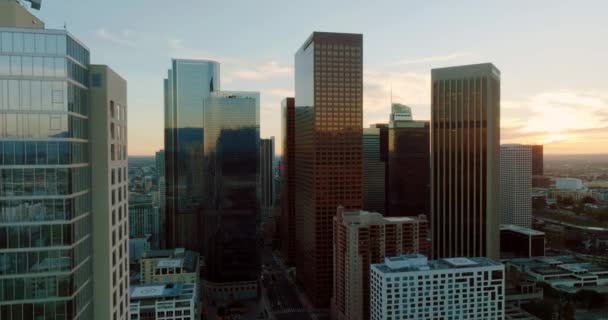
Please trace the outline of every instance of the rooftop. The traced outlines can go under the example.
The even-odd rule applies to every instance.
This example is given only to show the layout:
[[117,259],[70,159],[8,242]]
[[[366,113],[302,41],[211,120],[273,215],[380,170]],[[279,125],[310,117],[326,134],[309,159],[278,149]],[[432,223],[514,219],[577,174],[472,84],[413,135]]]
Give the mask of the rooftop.
[[522,234],[532,236],[542,236],[546,233],[539,231],[529,228],[527,228],[511,224],[501,224],[500,226],[500,230],[508,230]]
[[129,291],[129,295],[131,300],[149,299],[159,299],[174,298],[179,296],[184,288],[184,284],[180,283],[168,283],[166,284],[156,284],[138,285],[134,285],[130,286]]
[[432,270],[441,270],[460,269],[480,267],[501,266],[502,264],[493,260],[483,257],[467,258],[461,257],[448,258],[428,261],[425,256],[418,254],[412,255],[403,255],[395,257],[386,257],[384,263],[374,264],[373,263],[372,268],[384,273],[410,272],[414,272]]
[[149,250],[142,256],[141,260],[152,259],[157,260],[155,267],[160,268],[183,268],[187,272],[196,272],[199,264],[199,254],[192,251],[187,251],[181,247],[176,249],[162,250]]

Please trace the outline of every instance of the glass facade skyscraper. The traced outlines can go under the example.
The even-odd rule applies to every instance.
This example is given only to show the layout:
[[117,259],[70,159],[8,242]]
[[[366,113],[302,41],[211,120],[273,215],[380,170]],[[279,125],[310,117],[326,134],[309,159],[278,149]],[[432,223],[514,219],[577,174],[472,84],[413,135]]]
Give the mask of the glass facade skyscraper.
[[205,287],[209,294],[216,295],[222,300],[222,294],[238,297],[251,297],[257,294],[256,282],[260,273],[259,248],[260,198],[260,176],[259,93],[219,91],[219,63],[211,61],[185,60],[173,60],[172,67],[165,82],[165,157],[167,238],[166,245],[170,248],[183,248],[199,252],[205,259]]
[[165,169],[166,203],[165,211],[166,221],[166,245],[170,248],[184,248],[202,253],[202,241],[200,234],[202,227],[203,192],[202,188],[203,174],[203,104],[213,90],[219,90],[219,63],[212,61],[188,60],[173,60],[165,84]]
[[93,304],[92,261],[91,169],[89,153],[89,120],[90,104],[87,93],[88,85],[89,51],[66,31],[58,30],[0,28],[0,275],[0,319],[23,319],[41,317],[45,319],[92,319]]
[[12,14],[2,16],[0,32],[0,319],[128,319],[127,291],[128,277],[126,182],[127,163],[126,112],[126,82],[105,66],[90,65],[88,49],[65,30],[44,30],[44,24],[15,1],[0,1],[0,9]]

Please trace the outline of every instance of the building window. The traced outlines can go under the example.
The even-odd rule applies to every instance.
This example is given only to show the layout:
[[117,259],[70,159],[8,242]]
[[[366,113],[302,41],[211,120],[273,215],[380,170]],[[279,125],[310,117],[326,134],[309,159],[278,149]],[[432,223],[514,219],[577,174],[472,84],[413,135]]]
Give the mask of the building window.
[[115,111],[116,113],[114,101],[110,101],[110,112],[111,118],[115,118]]

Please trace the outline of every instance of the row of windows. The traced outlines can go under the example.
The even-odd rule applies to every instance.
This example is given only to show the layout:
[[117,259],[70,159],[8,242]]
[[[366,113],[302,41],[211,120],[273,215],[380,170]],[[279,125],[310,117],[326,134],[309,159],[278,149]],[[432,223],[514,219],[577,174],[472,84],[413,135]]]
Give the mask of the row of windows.
[[[45,250],[42,247],[41,250],[35,251],[28,250],[27,252],[12,252],[0,253],[0,261],[3,261],[3,267],[0,271],[0,275],[25,274],[70,271],[90,256],[91,248],[91,240],[87,239],[77,244],[73,249]],[[7,235],[1,234],[0,238],[5,239]],[[53,230],[48,230],[45,232],[53,232]]]
[[83,285],[89,278],[92,273],[91,266],[91,261],[89,260],[73,274],[69,275],[55,275],[43,277],[14,278],[0,280],[0,301],[5,301],[31,299],[41,299],[61,297],[68,297],[75,293],[76,289]]
[[76,193],[89,189],[91,184],[90,169],[87,165],[87,167],[71,168],[32,168],[6,169],[0,170],[2,181],[0,185],[0,196],[4,197],[9,196],[33,196],[66,195]]
[[40,77],[66,77],[67,73],[67,65],[66,58],[43,57],[15,56],[8,56],[0,55],[0,76],[17,76]]
[[111,154],[110,159],[113,161],[127,160],[127,149],[126,145],[111,144],[110,149]]
[[[72,223],[64,224],[57,224],[25,226],[6,226],[0,227],[0,247],[16,249],[23,248],[39,248],[53,246],[69,246],[91,233],[91,227],[90,214]],[[71,261],[48,261],[48,263],[61,263],[65,262],[69,263]],[[40,268],[45,268],[45,266],[37,266]]]
[[23,113],[0,113],[0,138],[15,139],[42,139],[65,138],[88,139],[89,130],[88,125],[88,120],[71,115],[65,114],[45,114],[35,113],[31,114]]
[[0,201],[0,223],[25,222],[36,222],[66,220],[70,220],[88,212],[91,210],[91,196],[89,192],[75,197],[67,199],[49,199],[27,200],[16,200]]
[[53,81],[47,80],[43,81],[33,80],[0,80],[0,110],[30,111],[56,111],[54,112],[68,111],[67,83],[64,81]]
[[66,54],[67,46],[65,35],[34,33],[8,32],[0,32],[0,51],[6,53],[19,53],[42,54],[46,54],[59,55]]
[[80,142],[66,142],[38,141],[0,141],[0,165],[60,165],[82,163],[87,163],[89,159],[88,144]]

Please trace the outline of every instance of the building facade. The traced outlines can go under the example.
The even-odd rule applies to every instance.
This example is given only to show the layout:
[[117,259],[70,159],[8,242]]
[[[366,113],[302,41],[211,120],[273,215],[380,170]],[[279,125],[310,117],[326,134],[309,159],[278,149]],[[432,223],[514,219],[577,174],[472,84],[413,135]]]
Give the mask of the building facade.
[[267,139],[260,139],[260,176],[261,184],[260,188],[261,192],[261,217],[262,225],[270,223],[272,219],[273,209],[276,201],[275,196],[274,166],[275,160],[275,140],[273,136]]
[[196,320],[201,319],[201,307],[197,288],[194,284],[172,283],[159,284],[135,285],[130,287],[130,303],[129,307],[133,320],[161,319],[166,320]]
[[543,145],[530,145],[532,152],[532,175],[535,176],[543,176],[544,174],[544,151]]
[[500,72],[493,64],[482,64],[433,69],[432,74],[431,143],[431,168],[432,256],[436,258],[461,256],[470,257],[482,256],[497,259],[499,255],[498,205],[499,199],[500,82]]
[[158,249],[160,245],[160,241],[162,225],[160,212],[160,208],[153,203],[151,197],[136,197],[140,199],[129,199],[129,237],[139,237],[147,234],[151,236],[151,240],[153,248]]
[[332,302],[331,306],[333,319],[342,320],[359,320],[370,319],[370,264],[383,262],[385,257],[417,253],[428,254],[427,230],[428,226],[426,216],[414,217],[397,217],[385,218],[379,213],[356,210],[352,211],[346,211],[341,206],[334,220],[334,281]]
[[501,259],[512,258],[527,258],[543,256],[545,255],[545,233],[540,231],[511,224],[500,224],[501,250]]
[[501,145],[500,152],[500,188],[499,211],[500,219],[502,224],[514,224],[526,228],[531,228],[532,222],[532,150],[531,146],[512,144]]
[[296,124],[295,128],[296,172],[296,266],[298,278],[316,306],[328,307],[331,299],[333,278],[332,221],[337,207],[341,205],[348,209],[360,209],[362,205],[362,96],[363,37],[359,34],[350,34],[314,32],[295,54],[295,82]]
[[[127,212],[126,179],[122,181],[112,180],[112,172],[126,172],[126,82],[107,67],[90,65],[88,48],[66,31],[44,29],[44,23],[31,14],[16,1],[1,0],[0,6],[0,181],[0,288],[0,319],[110,319],[128,319],[128,259],[126,246]],[[112,251],[121,256],[111,261]],[[120,109],[120,119],[117,113],[111,114],[112,109]]]
[[143,253],[139,261],[140,265],[141,279],[141,284],[168,283],[177,282],[187,284],[193,284],[198,287],[200,280],[200,271],[199,254],[193,251],[187,251],[182,248],[177,249],[157,250],[151,250]]
[[504,319],[505,307],[505,272],[504,265],[486,258],[450,258],[428,261],[426,257],[421,255],[402,256],[386,258],[384,263],[371,265],[371,320],[424,319],[436,320],[443,319],[476,319],[480,320],[493,319]]
[[203,158],[203,106],[212,91],[220,90],[219,63],[214,61],[198,60],[172,60],[172,67],[164,81],[165,97],[165,168],[166,202],[165,206],[166,220],[166,247],[171,248],[181,247],[202,253],[203,240],[201,234],[203,219],[204,195],[202,180],[204,175]]
[[296,258],[296,228],[295,205],[295,174],[296,170],[295,165],[295,99],[289,96],[282,101],[282,119],[281,127],[282,131],[283,153],[282,164],[279,168],[281,176],[281,213],[279,227],[279,233],[281,241],[281,249],[284,260],[287,265],[294,265]]
[[430,215],[430,172],[429,163],[430,151],[429,147],[430,131],[429,121],[414,121],[410,107],[393,102],[391,117],[389,124],[387,142],[388,142],[386,159],[387,163],[386,188],[387,216],[416,216],[421,214]]
[[371,125],[370,128],[364,128],[362,137],[363,153],[362,164],[363,162],[363,209],[367,211],[378,212],[384,214],[385,210],[386,197],[385,192],[385,183],[386,167],[385,163],[382,159],[381,148],[381,132],[383,125]]

